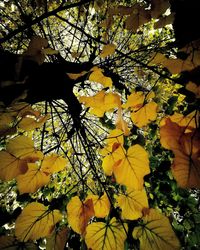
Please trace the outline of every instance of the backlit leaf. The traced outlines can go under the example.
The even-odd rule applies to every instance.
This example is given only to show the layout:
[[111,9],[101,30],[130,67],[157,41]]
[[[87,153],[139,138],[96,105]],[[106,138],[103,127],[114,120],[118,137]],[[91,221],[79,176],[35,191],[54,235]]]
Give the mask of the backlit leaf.
[[24,53],[25,56],[29,56],[31,59],[31,60],[35,61],[39,64],[42,64],[44,62],[45,58],[45,56],[43,52],[42,54],[42,50],[47,47],[48,47],[48,40],[39,36],[34,36],[32,37],[27,49]]
[[176,180],[179,186],[183,188],[200,188],[200,152],[199,148],[200,142],[200,135],[195,129],[193,132],[185,134],[182,135],[179,140],[179,148],[177,149],[173,149],[175,156],[172,167],[172,173]]
[[185,188],[200,188],[200,153],[198,152],[194,154],[191,156],[189,156],[180,151],[176,151],[175,154],[175,156],[172,167],[172,173],[177,182],[180,187]]
[[120,104],[120,97],[118,94],[112,93],[107,93],[103,90],[102,90],[95,95],[90,97],[83,96],[79,98],[79,101],[83,103],[86,107],[90,107],[90,113],[91,113],[99,117],[103,117],[104,113],[114,108],[117,108]]
[[173,122],[177,124],[178,126],[185,127],[185,132],[190,131],[191,131],[191,129],[198,127],[198,120],[199,112],[195,110],[195,111],[192,112],[185,116],[183,114],[177,113],[175,112],[172,116],[166,117],[161,120],[160,125],[161,127],[165,125],[167,120],[169,120],[169,119]]
[[41,169],[39,169],[38,165],[35,163],[28,163],[28,169],[26,173],[24,174],[19,175],[16,177],[18,190],[19,190],[20,194],[27,193],[33,193],[37,191],[40,187],[42,187],[50,182],[50,177],[49,173],[44,171]]
[[96,82],[102,84],[105,88],[107,87],[111,87],[112,85],[112,79],[109,77],[104,76],[104,74],[103,74],[101,69],[97,67],[94,67],[92,70],[94,71],[90,74],[89,78],[89,82],[90,81]]
[[67,165],[68,161],[67,159],[60,156],[56,154],[53,154],[49,156],[45,156],[42,162],[41,169],[46,173],[53,173],[61,171],[65,169]]
[[1,151],[0,154],[0,178],[7,181],[11,180],[20,174],[26,173],[27,169],[26,161],[20,159],[15,157],[9,153],[5,151]]
[[112,44],[107,44],[109,45],[104,45],[104,46],[100,55],[101,58],[104,58],[113,54],[114,54],[116,47],[116,45]]
[[60,221],[62,218],[62,216],[58,210],[50,211],[49,212],[47,207],[40,203],[34,202],[27,205],[17,219],[15,225],[15,234],[17,238],[21,241],[35,240],[40,238],[45,237],[51,234],[54,228],[56,223]]
[[117,118],[116,123],[116,128],[121,130],[123,131],[125,136],[131,135],[130,134],[130,130],[129,130],[127,122],[124,120],[122,113],[122,109],[120,108],[118,108]]
[[50,116],[42,116],[38,118],[39,119],[29,117],[25,117],[19,122],[18,127],[26,131],[34,130],[35,129],[40,127],[46,122],[49,117]]
[[113,169],[114,175],[116,179],[116,182],[120,184],[125,185],[129,188],[132,188],[136,190],[141,190],[143,187],[144,180],[143,179],[144,176],[150,173],[148,154],[140,145],[136,144],[136,145],[130,147],[126,153],[121,154],[121,158],[115,165],[114,163]]
[[164,120],[160,122],[165,123],[165,125],[161,126],[160,131],[160,141],[162,146],[167,149],[178,149],[179,147],[179,139],[183,132],[184,132],[185,128],[181,128],[179,125],[174,122],[172,122],[170,118],[164,118]]
[[167,250],[180,249],[180,244],[173,230],[167,217],[166,217],[154,209],[149,209],[149,210],[146,215],[142,218],[143,222],[141,226],[134,228],[133,233],[133,237],[140,240],[140,250],[162,250],[160,249]]
[[157,107],[158,105],[154,102],[149,102],[139,109],[138,111],[134,112],[131,113],[131,118],[133,122],[136,126],[140,128],[147,125],[147,124],[156,119],[157,115]]
[[127,194],[121,194],[116,196],[117,205],[122,209],[122,214],[121,212],[122,218],[122,219],[135,220],[142,217],[142,212],[143,208],[147,208],[148,206],[148,201],[146,193],[144,189],[140,191],[134,190],[129,190],[128,189]]
[[131,107],[132,108],[130,109],[137,110],[143,105],[145,98],[145,94],[144,96],[143,92],[139,91],[140,92],[134,92],[130,95],[128,96],[127,101],[126,103],[122,105],[123,108],[127,108]]
[[194,68],[194,64],[191,57],[189,57],[185,60],[184,60],[177,58],[168,58],[164,55],[160,53],[156,53],[156,54],[149,64],[149,65],[158,64],[162,65],[162,66],[167,68],[171,73],[172,74],[178,74],[183,71],[187,70],[188,71],[192,70]]
[[127,230],[127,225],[123,225],[118,222],[117,222],[116,218],[112,218],[109,223],[99,222],[95,222],[87,226],[86,231],[85,241],[88,248],[88,249],[99,250],[120,250],[124,249],[124,241],[126,240],[127,236],[126,234]]
[[113,173],[113,166],[119,162],[121,162],[123,157],[124,157],[125,153],[125,149],[122,147],[120,143],[114,143],[112,146],[112,152],[106,155],[103,159],[102,163],[102,167],[106,175],[111,176]]
[[18,158],[22,158],[35,155],[37,156],[41,155],[42,157],[42,152],[36,151],[34,147],[34,143],[32,139],[23,135],[16,137],[8,141],[6,148],[8,152]]
[[123,147],[124,142],[123,131],[119,129],[113,129],[115,130],[111,130],[111,131],[105,140],[104,139],[105,144],[106,144],[104,148],[100,150],[100,154],[104,156],[108,155],[107,154],[112,152],[113,150],[113,144],[116,143],[121,144]]
[[94,207],[95,215],[95,216],[99,218],[103,218],[107,216],[109,214],[110,210],[110,203],[108,198],[105,192],[100,198],[98,195],[88,195],[86,199],[87,200],[92,199]]
[[144,9],[144,8],[140,6],[141,7],[135,8],[134,8],[135,10],[130,14],[132,15],[128,16],[125,22],[125,28],[128,30],[132,30],[133,32],[137,32],[137,31],[140,27],[141,26],[146,23],[150,21],[151,20],[151,16],[149,11]]
[[[131,118],[134,124],[140,128],[147,125],[150,122],[155,120],[157,116],[157,104],[151,100],[155,95],[153,91],[149,92],[146,96],[143,92],[139,91],[140,92],[133,92],[128,98],[126,103],[121,106],[124,108],[131,108],[132,112],[131,114]],[[146,101],[147,103],[144,102]]]
[[62,228],[62,229],[58,231],[54,231],[50,236],[46,238],[47,242],[46,243],[46,248],[44,249],[49,250],[64,250],[65,248],[66,243],[69,236],[69,228],[67,227],[66,227]]
[[85,233],[85,229],[91,217],[95,215],[92,199],[89,199],[84,202],[80,201],[79,197],[77,196],[76,196],[72,198],[67,205],[67,217],[69,224],[75,232],[76,232],[83,235]]

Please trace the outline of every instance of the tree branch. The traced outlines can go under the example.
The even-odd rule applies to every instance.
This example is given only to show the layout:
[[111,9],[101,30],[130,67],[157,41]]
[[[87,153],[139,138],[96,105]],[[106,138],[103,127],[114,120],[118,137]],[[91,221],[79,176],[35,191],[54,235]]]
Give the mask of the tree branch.
[[48,17],[53,16],[60,12],[61,11],[76,7],[92,2],[94,0],[81,0],[79,2],[64,6],[61,5],[56,9],[49,12],[45,13],[38,17],[33,20],[29,23],[19,27],[18,29],[12,31],[7,35],[4,37],[0,39],[0,44],[3,43],[4,43],[13,37],[20,33],[24,31],[31,26],[36,24],[40,22],[44,19]]

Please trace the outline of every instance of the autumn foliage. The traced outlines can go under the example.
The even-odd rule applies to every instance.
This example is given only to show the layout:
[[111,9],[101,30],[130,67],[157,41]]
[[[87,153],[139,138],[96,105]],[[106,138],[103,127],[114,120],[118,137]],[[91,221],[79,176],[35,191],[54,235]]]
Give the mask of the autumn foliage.
[[[106,10],[99,26],[101,30],[101,40],[93,44],[90,49],[96,46],[95,59],[91,68],[78,73],[66,72],[66,76],[73,80],[85,77],[84,81],[74,87],[74,93],[82,109],[79,117],[74,117],[69,106],[64,100],[54,100],[31,105],[25,101],[26,93],[20,96],[9,104],[0,103],[0,133],[1,139],[0,162],[0,175],[2,190],[2,199],[6,200],[7,195],[10,191],[12,205],[7,209],[12,213],[16,207],[20,207],[20,214],[5,223],[0,238],[0,249],[17,249],[12,246],[19,246],[33,250],[45,243],[45,249],[78,249],[73,242],[77,240],[79,249],[106,250],[139,249],[144,250],[181,249],[183,233],[188,234],[193,229],[189,224],[180,229],[183,219],[181,213],[184,206],[182,193],[186,192],[190,200],[192,191],[198,192],[200,185],[200,149],[199,114],[200,86],[195,77],[188,79],[183,77],[185,72],[193,76],[195,69],[200,67],[200,42],[195,41],[180,49],[171,50],[167,47],[172,27],[166,25],[173,23],[175,13],[164,14],[171,6],[168,0],[152,0],[149,8],[145,7],[146,1],[134,1],[132,5],[123,0],[123,5],[115,1],[108,7],[104,1],[95,0],[89,8],[95,13],[93,18],[99,18],[102,8]],[[41,65],[48,59],[53,60],[57,54],[62,53],[62,45],[49,46],[50,40],[41,36],[33,36],[28,43],[24,39],[26,46],[22,55]],[[63,11],[66,6],[55,1],[36,1],[38,14],[43,10],[46,3],[50,11],[57,10],[61,18],[56,14],[61,27],[66,20]],[[77,24],[87,16],[87,9],[81,4],[68,9],[71,20],[77,15],[79,21],[71,26],[81,32]],[[130,34],[134,41],[125,44],[125,50],[118,42],[119,34],[113,38],[117,23],[120,27],[120,35],[127,38]],[[106,65],[123,77],[124,81],[119,82],[108,73]],[[80,48],[71,53],[71,58],[81,58],[83,52]],[[194,204],[191,209],[197,217],[195,223],[199,225],[199,214]],[[186,53],[186,58],[179,58],[175,52]],[[153,38],[144,36],[150,28]],[[89,36],[96,35],[99,40],[97,30]],[[53,21],[50,16],[50,27],[54,25]],[[90,19],[88,25],[93,25],[94,20]],[[195,238],[194,243],[198,246],[199,242]],[[138,45],[142,35],[142,45]],[[154,40],[159,42],[154,48]]]

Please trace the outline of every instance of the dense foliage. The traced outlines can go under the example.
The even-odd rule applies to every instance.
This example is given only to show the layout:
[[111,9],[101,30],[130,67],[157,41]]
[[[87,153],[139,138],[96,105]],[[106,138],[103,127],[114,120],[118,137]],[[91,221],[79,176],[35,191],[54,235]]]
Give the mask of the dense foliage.
[[178,11],[173,1],[163,0],[128,0],[120,1],[84,0],[76,1],[55,0],[9,1],[3,0],[0,4],[1,19],[0,44],[0,145],[0,205],[0,249],[120,249],[139,249],[143,250],[168,249],[200,249],[200,222],[199,199],[200,177],[200,137],[199,124],[200,90],[200,42],[197,37],[184,40],[179,36]]

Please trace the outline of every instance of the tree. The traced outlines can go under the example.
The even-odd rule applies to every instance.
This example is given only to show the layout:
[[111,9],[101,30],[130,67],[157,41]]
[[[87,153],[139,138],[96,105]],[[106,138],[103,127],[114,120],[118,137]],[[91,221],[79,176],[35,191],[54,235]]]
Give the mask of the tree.
[[[187,1],[145,0],[108,1],[94,0],[77,1],[51,0],[16,1],[3,1],[0,5],[1,14],[0,81],[0,133],[1,225],[0,248],[9,249],[136,249],[198,249],[200,245],[199,233],[200,227],[199,196],[200,179],[199,88],[199,41],[200,37],[193,24],[198,21],[198,12],[189,20],[184,19],[179,9],[184,9],[185,13],[198,9],[198,1],[193,1],[189,9]],[[183,22],[187,29],[182,29]]]

